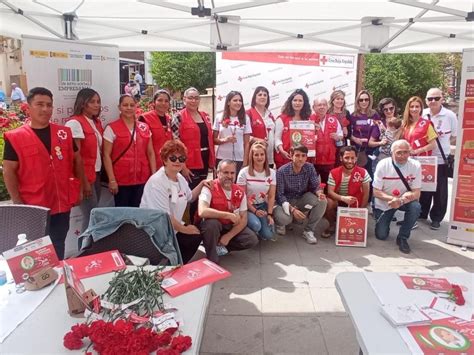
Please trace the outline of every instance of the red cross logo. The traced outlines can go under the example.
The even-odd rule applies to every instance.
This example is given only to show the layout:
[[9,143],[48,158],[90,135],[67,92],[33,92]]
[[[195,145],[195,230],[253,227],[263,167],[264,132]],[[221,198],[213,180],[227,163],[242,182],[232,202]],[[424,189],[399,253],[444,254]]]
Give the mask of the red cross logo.
[[65,131],[61,129],[62,130],[58,130],[57,135],[59,138],[65,140],[67,138],[67,134],[66,131]]
[[271,184],[272,180],[270,177],[266,180],[268,184]]
[[220,102],[223,98],[223,96],[219,95],[218,98],[218,99]]
[[309,88],[309,84],[307,82],[305,85],[306,88]]
[[327,56],[323,56],[320,60],[320,63],[321,61],[324,66],[325,64],[328,60],[326,57]]
[[276,85],[276,81],[274,80],[272,81],[272,85],[276,86],[274,85]]
[[243,79],[240,75],[238,78],[239,81],[242,81]]
[[74,233],[77,237],[78,236],[80,235],[80,232],[77,228]]
[[411,182],[415,180],[415,176],[413,175],[408,175],[406,178],[407,182]]
[[242,195],[241,191],[240,190],[236,190],[234,194],[234,196],[240,199]]

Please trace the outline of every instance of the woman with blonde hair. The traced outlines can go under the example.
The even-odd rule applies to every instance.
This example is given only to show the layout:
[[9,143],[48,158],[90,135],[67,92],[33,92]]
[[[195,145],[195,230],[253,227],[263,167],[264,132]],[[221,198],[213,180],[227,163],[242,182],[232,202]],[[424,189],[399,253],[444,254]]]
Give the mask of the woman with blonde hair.
[[421,98],[417,96],[412,96],[407,102],[403,116],[402,127],[403,135],[403,139],[407,140],[410,144],[410,155],[415,156],[430,156],[432,151],[436,146],[436,142],[437,134],[430,121],[427,120],[421,117],[423,109],[423,102]]
[[248,158],[248,166],[241,169],[237,179],[237,184],[243,187],[246,193],[248,204],[248,221],[247,226],[257,234],[261,239],[268,240],[274,238],[274,231],[273,208],[275,204],[276,184],[276,174],[274,169],[269,168],[266,142],[262,140],[255,140],[249,149]]
[[350,112],[346,109],[345,92],[341,90],[336,90],[331,93],[330,97],[329,104],[328,114],[335,116],[338,120],[343,130],[344,138],[348,137],[348,127],[350,124]]

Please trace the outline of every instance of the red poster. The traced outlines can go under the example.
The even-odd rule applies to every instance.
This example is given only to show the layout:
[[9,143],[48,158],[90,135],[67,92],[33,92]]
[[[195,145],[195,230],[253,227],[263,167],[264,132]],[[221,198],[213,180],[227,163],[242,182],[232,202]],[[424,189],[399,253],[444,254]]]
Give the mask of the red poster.
[[408,330],[419,349],[414,348],[410,349],[414,352],[421,352],[426,355],[432,355],[469,354],[474,354],[474,348],[473,344],[474,340],[474,321],[466,321],[453,317],[439,320],[435,320],[429,325],[407,326]]
[[441,291],[448,291],[452,289],[451,285],[448,280],[444,278],[440,278],[424,276],[420,276],[400,275],[400,277],[403,282],[408,289],[424,290]]
[[164,278],[162,282],[162,288],[173,297],[175,297],[205,285],[212,283],[230,276],[230,272],[220,266],[205,258],[193,262],[164,273],[163,274]]
[[[464,129],[462,133],[462,140],[460,156],[459,163],[459,175],[474,175],[474,129]],[[471,193],[474,200],[474,188]]]
[[26,243],[4,252],[3,254],[7,262],[15,282],[17,284],[25,281],[29,276],[46,267],[50,267],[58,265],[59,261],[49,236],[48,236]]
[[125,263],[120,254],[117,250],[114,250],[87,256],[70,259],[63,261],[73,268],[75,274],[80,279],[91,277],[111,272],[121,270],[126,268]]
[[474,128],[474,98],[467,98],[467,96],[464,102],[463,119],[463,128],[466,129],[466,128],[470,129]]
[[289,126],[290,130],[290,139],[293,146],[301,144],[308,148],[308,157],[316,157],[316,147],[315,124],[313,121],[292,121]]
[[456,197],[454,204],[454,210],[453,221],[468,223],[474,224],[474,202],[471,200],[467,200],[460,198]]
[[337,213],[336,234],[336,245],[341,246],[353,246],[366,247],[367,231],[368,211],[364,208],[346,208],[338,207]]

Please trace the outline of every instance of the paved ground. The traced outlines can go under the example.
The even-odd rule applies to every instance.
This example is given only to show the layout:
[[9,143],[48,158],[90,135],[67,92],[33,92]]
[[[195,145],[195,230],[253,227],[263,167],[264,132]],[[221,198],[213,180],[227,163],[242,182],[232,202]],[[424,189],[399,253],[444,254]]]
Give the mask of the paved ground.
[[[351,320],[345,312],[334,283],[336,274],[346,271],[391,272],[474,272],[474,250],[462,251],[460,247],[446,244],[447,224],[443,224],[439,231],[432,231],[427,223],[421,222],[419,228],[413,232],[409,242],[413,252],[409,255],[401,254],[395,243],[397,228],[393,222],[390,240],[380,242],[370,232],[367,248],[336,247],[333,239],[319,239],[317,245],[309,245],[301,237],[301,227],[296,227],[285,236],[274,242],[263,242],[256,248],[248,251],[236,252],[222,258],[222,265],[232,272],[232,277],[214,284],[200,354],[358,354],[359,350]],[[373,231],[373,221],[370,217],[369,231]]]

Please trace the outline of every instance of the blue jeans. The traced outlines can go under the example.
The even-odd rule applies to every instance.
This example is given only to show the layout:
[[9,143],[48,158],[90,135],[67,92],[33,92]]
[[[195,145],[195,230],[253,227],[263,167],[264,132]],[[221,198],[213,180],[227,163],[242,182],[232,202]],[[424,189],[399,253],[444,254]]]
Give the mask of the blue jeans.
[[[405,216],[399,231],[397,238],[406,239],[410,237],[411,230],[418,218],[420,214],[421,210],[421,206],[419,202],[415,200],[403,205],[398,209],[405,212]],[[375,235],[377,239],[384,240],[388,238],[390,230],[390,224],[397,209],[391,209],[384,211],[378,209],[374,209],[374,216],[376,220],[375,231]]]
[[[267,216],[261,217],[256,216],[253,212],[248,211],[248,219],[247,226],[258,235],[261,239],[266,240],[274,238],[274,226],[268,224]],[[267,209],[267,203],[255,204],[254,207],[258,210],[260,209],[266,211]]]

